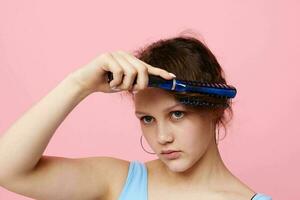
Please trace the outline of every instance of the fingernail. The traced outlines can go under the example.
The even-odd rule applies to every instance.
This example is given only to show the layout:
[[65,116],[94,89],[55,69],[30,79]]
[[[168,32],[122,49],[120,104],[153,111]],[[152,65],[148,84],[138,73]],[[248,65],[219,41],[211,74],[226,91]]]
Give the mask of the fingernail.
[[112,90],[116,91],[120,91],[121,89],[116,88],[116,86],[115,86],[111,88]]
[[169,75],[175,78],[177,76],[173,74],[174,73],[169,73]]

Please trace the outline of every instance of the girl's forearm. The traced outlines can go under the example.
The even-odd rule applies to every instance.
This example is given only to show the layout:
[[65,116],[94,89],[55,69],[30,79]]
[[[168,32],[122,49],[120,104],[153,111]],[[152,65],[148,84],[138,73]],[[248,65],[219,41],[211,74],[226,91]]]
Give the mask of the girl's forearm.
[[82,89],[70,75],[69,75],[63,80],[43,98],[36,103],[11,125],[7,131],[0,135],[0,179],[3,177],[9,177],[24,173],[31,170],[36,166],[54,133],[58,127],[75,106],[91,93]]

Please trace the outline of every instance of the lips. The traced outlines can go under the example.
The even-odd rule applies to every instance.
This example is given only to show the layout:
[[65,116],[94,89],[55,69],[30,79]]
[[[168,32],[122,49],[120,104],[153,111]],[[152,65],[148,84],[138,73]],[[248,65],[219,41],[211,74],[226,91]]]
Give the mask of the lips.
[[177,150],[163,150],[161,154],[168,154],[174,152],[180,152]]
[[[162,153],[161,155],[165,158],[169,160],[174,160],[180,157],[181,155],[180,151],[169,151],[169,153]],[[168,152],[167,150],[166,152]]]

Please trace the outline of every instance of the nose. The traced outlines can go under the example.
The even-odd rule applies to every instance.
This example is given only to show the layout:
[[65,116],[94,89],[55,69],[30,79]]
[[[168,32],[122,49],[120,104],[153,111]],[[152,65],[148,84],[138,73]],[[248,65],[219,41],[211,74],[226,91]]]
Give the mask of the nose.
[[169,143],[173,141],[174,139],[174,137],[172,133],[172,129],[171,127],[166,125],[167,124],[159,124],[158,127],[158,131],[157,129],[158,135],[157,133],[158,141],[161,144]]

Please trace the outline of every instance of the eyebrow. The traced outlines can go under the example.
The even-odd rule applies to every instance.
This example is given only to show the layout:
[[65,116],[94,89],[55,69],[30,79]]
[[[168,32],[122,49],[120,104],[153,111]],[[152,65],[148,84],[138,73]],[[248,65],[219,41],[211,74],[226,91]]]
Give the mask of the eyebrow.
[[[163,112],[166,112],[178,106],[182,106],[181,103],[177,103],[163,110]],[[149,114],[144,112],[139,111],[135,111],[135,114]]]

